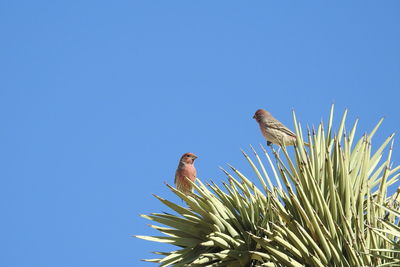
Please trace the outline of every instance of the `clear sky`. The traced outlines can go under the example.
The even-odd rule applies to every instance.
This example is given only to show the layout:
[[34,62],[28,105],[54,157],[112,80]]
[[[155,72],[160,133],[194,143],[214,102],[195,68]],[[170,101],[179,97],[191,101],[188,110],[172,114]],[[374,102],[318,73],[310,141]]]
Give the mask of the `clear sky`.
[[[69,267],[152,266],[137,260],[151,257],[150,251],[163,250],[168,248],[153,243],[132,238],[133,234],[153,234],[139,214],[167,211],[151,194],[156,194],[176,200],[163,183],[172,183],[180,154],[191,151],[197,154],[198,177],[206,181],[211,179],[219,183],[226,179],[218,167],[230,163],[255,179],[240,151],[264,142],[252,115],[257,108],[266,108],[293,130],[291,110],[295,109],[302,124],[317,125],[321,119],[326,120],[331,103],[336,103],[336,116],[340,117],[345,107],[349,107],[349,123],[360,117],[359,135],[372,129],[381,116],[387,117],[374,143],[378,145],[387,135],[400,129],[400,1],[192,1],[12,1],[2,0],[0,4],[0,197],[1,222],[0,267]],[[400,148],[396,144],[393,157],[396,166],[400,160]]]

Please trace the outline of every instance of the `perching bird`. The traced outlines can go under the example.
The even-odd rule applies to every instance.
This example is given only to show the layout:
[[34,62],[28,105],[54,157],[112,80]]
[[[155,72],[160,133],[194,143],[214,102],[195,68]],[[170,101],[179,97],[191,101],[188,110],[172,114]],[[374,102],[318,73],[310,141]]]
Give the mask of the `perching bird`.
[[263,109],[258,109],[255,113],[253,117],[258,123],[260,127],[262,134],[267,140],[267,145],[275,144],[279,145],[283,143],[287,146],[290,145],[294,145],[296,142],[296,135],[286,127],[282,123],[276,119],[267,111]]
[[183,193],[189,196],[192,192],[192,186],[188,180],[187,181],[186,177],[189,178],[193,183],[196,179],[196,169],[194,166],[194,162],[197,157],[197,156],[192,153],[184,153],[180,159],[180,160],[175,176],[175,181],[174,181],[177,189]]

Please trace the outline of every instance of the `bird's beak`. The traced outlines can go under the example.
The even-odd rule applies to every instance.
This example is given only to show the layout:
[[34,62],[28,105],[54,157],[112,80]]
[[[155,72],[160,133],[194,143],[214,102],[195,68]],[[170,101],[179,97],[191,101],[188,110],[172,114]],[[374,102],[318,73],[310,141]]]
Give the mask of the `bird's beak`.
[[255,119],[255,115],[251,118]]
[[194,160],[198,158],[197,156],[193,156],[193,158]]

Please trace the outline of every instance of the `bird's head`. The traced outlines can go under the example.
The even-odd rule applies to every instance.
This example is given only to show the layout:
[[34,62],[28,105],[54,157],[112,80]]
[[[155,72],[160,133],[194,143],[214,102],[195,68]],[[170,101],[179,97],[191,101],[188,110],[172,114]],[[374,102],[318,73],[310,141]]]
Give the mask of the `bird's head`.
[[193,164],[195,159],[198,157],[195,154],[191,153],[186,153],[184,154],[183,154],[180,160],[181,162]]
[[271,117],[271,114],[267,111],[263,109],[258,109],[255,113],[253,117],[254,120],[255,118],[257,122],[259,122],[266,118]]

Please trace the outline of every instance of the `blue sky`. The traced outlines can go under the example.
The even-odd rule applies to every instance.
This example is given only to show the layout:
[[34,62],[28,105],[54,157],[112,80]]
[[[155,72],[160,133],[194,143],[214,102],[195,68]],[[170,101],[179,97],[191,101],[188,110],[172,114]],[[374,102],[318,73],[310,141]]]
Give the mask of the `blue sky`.
[[[240,151],[263,141],[252,115],[257,108],[266,108],[292,129],[291,109],[295,109],[302,124],[315,125],[328,116],[330,105],[335,102],[337,118],[348,106],[350,123],[360,117],[359,135],[371,129],[383,115],[386,119],[375,139],[375,145],[399,129],[400,51],[400,1],[388,1],[214,1],[0,1],[0,123],[0,162],[1,251],[0,266],[15,267],[69,267],[150,266],[137,260],[151,257],[150,251],[163,250],[167,247],[132,238],[132,234],[153,234],[139,214],[166,211],[151,193],[175,199],[164,185],[164,181],[171,183],[181,154],[190,151],[199,155],[196,165],[200,179],[220,182],[226,179],[218,168],[229,162],[247,174],[252,175]],[[392,160],[398,165],[400,151],[396,144]]]

